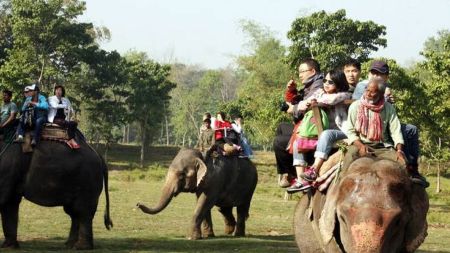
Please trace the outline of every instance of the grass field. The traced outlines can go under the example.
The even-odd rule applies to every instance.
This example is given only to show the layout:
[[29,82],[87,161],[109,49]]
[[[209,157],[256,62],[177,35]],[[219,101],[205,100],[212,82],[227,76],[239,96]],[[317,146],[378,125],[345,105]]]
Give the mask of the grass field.
[[[95,252],[268,252],[298,252],[294,239],[292,227],[293,213],[298,197],[288,201],[283,200],[284,193],[276,184],[276,172],[272,153],[257,153],[255,159],[259,173],[259,183],[254,195],[247,226],[247,238],[235,238],[224,235],[222,218],[215,207],[212,213],[216,238],[194,241],[185,240],[196,199],[192,194],[184,193],[175,198],[163,212],[154,216],[145,215],[134,207],[137,202],[152,204],[157,202],[168,164],[178,149],[165,147],[153,148],[145,169],[137,169],[138,148],[131,146],[115,146],[109,154],[110,180],[111,214],[115,227],[109,232],[103,226],[104,196],[102,195],[94,223]],[[13,252],[55,252],[66,251],[64,245],[69,229],[69,219],[60,207],[54,208],[44,208],[23,200],[20,213],[19,237],[22,249]],[[435,178],[429,176],[432,185],[429,189],[431,208],[428,218],[429,224],[428,237],[418,252],[450,252],[450,179],[444,178],[441,183],[443,191],[439,195],[435,194]]]

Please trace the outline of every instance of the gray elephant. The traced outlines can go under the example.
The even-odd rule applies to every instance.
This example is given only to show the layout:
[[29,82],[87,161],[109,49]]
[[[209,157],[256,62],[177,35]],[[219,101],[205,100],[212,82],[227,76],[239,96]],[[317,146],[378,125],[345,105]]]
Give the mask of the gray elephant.
[[23,197],[36,204],[49,207],[58,206],[63,206],[65,212],[71,217],[71,226],[69,236],[66,244],[67,248],[86,249],[93,249],[93,242],[92,221],[97,209],[98,199],[105,184],[106,209],[104,217],[105,226],[108,230],[112,225],[109,212],[108,171],[104,161],[86,142],[79,140],[81,147],[77,150],[70,149],[66,144],[52,141],[42,141],[37,145],[32,153],[23,153],[20,143],[3,144],[0,159],[0,211],[5,239],[1,248],[18,248],[17,233],[19,205]]
[[[225,222],[225,233],[230,234],[234,232],[236,236],[245,236],[245,222],[248,216],[251,201],[257,182],[257,172],[256,168],[250,160],[246,158],[239,158],[236,156],[207,156],[204,161],[202,155],[198,150],[192,149],[181,149],[172,162],[168,171],[160,200],[156,207],[150,208],[138,203],[137,206],[144,212],[148,214],[156,214],[163,210],[170,202],[172,197],[176,196],[181,192],[187,192],[196,193],[197,199],[197,203],[192,221],[191,233],[189,239],[199,239],[203,237],[213,237],[214,235],[211,217],[211,208],[215,205],[219,207],[219,211],[223,214]],[[233,207],[237,207],[237,221],[232,213]],[[201,231],[201,225],[203,221],[203,231]]]
[[407,174],[406,170],[396,162],[389,160],[380,160],[364,157],[353,162],[347,171],[343,172],[338,183],[331,186],[326,195],[316,191],[304,195],[297,205],[294,216],[294,226],[296,242],[301,252],[413,252],[421,245],[427,234],[427,224],[426,217],[429,206],[427,194],[423,187],[412,183]]

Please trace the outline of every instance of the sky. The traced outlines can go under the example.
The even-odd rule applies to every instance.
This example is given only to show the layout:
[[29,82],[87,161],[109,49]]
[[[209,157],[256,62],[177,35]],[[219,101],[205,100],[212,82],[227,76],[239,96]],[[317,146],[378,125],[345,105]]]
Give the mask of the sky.
[[96,26],[106,26],[111,32],[111,39],[107,42],[102,42],[101,47],[107,50],[117,50],[120,54],[132,50],[147,52],[150,58],[163,63],[181,62],[187,64],[194,64],[207,68],[223,68],[233,63],[236,56],[248,53],[248,48],[245,47],[247,40],[239,24],[240,20],[251,20],[267,27],[287,46],[290,42],[285,36],[296,18],[322,10],[332,12],[345,8],[348,18],[361,21],[371,20],[378,24],[386,26],[387,47],[371,55],[373,57],[381,56],[395,59],[400,65],[407,65],[413,61],[421,59],[419,54],[427,38],[437,35],[438,30],[450,29],[450,0],[380,0],[376,1],[356,0],[228,0],[85,0],[87,9],[81,19],[85,22],[91,22]]

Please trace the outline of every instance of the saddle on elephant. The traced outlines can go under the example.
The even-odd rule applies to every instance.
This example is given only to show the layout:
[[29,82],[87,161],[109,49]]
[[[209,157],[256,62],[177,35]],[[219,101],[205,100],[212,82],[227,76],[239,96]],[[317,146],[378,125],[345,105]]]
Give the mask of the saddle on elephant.
[[[63,143],[67,143],[70,139],[68,133],[68,129],[57,124],[51,123],[45,123],[41,132],[40,140],[44,140],[51,141],[55,141]],[[22,149],[24,153],[31,152],[33,151],[33,147],[32,147],[31,143],[33,132],[31,129],[25,132],[24,141],[22,145]]]

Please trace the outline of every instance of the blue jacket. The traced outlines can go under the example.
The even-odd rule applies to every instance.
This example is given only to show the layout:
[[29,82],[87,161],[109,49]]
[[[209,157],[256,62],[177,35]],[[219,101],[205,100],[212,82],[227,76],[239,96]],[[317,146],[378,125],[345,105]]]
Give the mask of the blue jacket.
[[[47,100],[43,95],[39,94],[38,100],[38,104],[34,107],[35,111],[39,114],[42,114],[46,115],[48,110],[48,104]],[[31,102],[32,98],[31,96],[29,97],[27,97],[22,107],[22,111],[24,111],[28,108],[28,104]],[[40,116],[42,115],[37,115]]]

